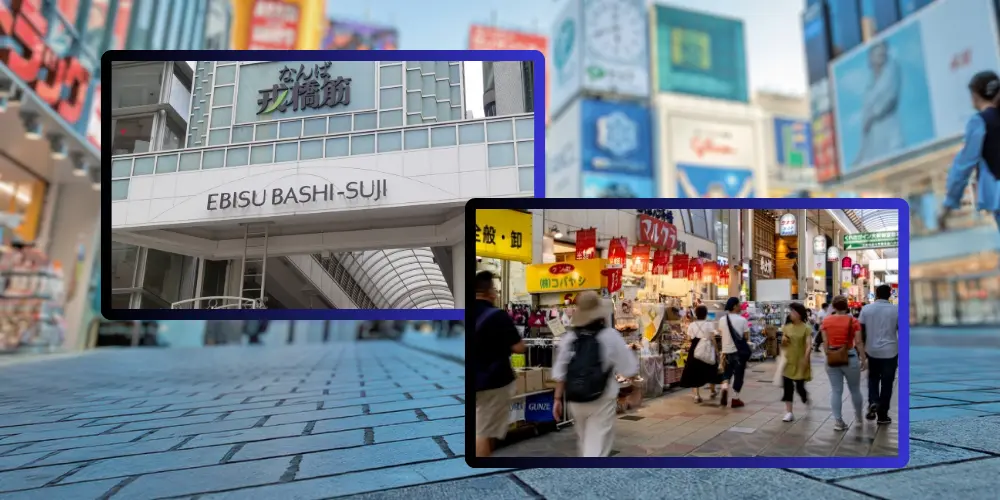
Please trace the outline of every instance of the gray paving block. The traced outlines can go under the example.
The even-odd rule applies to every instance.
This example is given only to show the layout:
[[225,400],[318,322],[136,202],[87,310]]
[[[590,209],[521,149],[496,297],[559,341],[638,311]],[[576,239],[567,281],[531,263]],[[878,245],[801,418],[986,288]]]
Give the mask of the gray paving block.
[[265,423],[265,427],[269,426],[293,423],[306,422],[355,416],[364,414],[361,406],[346,406],[344,407],[320,410],[305,411],[298,413],[285,414],[272,416]]
[[25,489],[41,487],[74,469],[76,465],[59,465],[55,466],[22,469],[5,472],[0,473],[0,492],[13,491]]
[[429,391],[413,392],[409,394],[415,399],[430,398],[452,396],[457,396],[464,397],[465,392],[464,388],[449,388],[445,389],[441,389]]
[[380,413],[412,409],[421,409],[445,406],[452,406],[459,402],[452,397],[439,397],[437,398],[431,398],[415,400],[406,400],[397,402],[377,404],[372,404],[370,407],[371,413]]
[[48,440],[65,439],[87,436],[91,436],[103,433],[113,428],[115,426],[91,426],[89,427],[81,427],[66,429],[49,431],[31,432],[14,435],[6,438],[0,439],[0,446],[4,445]]
[[917,498],[996,498],[996,471],[1000,469],[1000,458],[982,459],[959,464],[945,465],[924,469],[904,471],[882,476],[873,476],[846,480],[836,483],[844,486],[891,500],[897,499],[906,500]]
[[378,492],[355,495],[346,498],[345,500],[397,500],[401,498],[454,499],[526,500],[537,498],[528,492],[507,475],[491,475],[493,476],[480,477],[409,487]]
[[104,425],[141,422],[169,419],[176,419],[190,410],[176,410],[174,411],[162,411],[151,413],[136,415],[128,415],[113,417],[102,418],[92,423],[95,425]]
[[910,416],[911,424],[927,421],[936,421],[971,418],[987,415],[987,413],[969,409],[967,405],[959,407],[923,408],[918,408],[910,409]]
[[1000,433],[995,431],[1000,425],[1000,417],[981,417],[960,419],[945,421],[915,422],[911,424],[911,437],[948,445],[959,446],[989,453],[1000,453]]
[[[988,455],[939,444],[910,440],[910,459],[906,468],[911,468],[983,457]],[[874,468],[866,469],[827,469],[794,469],[797,471],[812,477],[825,480],[831,480],[882,473],[888,471],[898,471],[899,469]],[[893,476],[882,476],[889,478]]]
[[321,401],[323,408],[333,408],[364,404],[372,405],[402,401],[407,401],[405,395],[401,393],[395,394],[375,396],[369,396],[361,398],[353,398],[331,399],[327,395]]
[[268,440],[259,442],[248,443],[239,451],[235,454],[231,461],[258,459],[322,451],[359,446],[365,444],[365,432],[359,429],[350,431],[328,433]]
[[72,449],[61,451],[52,456],[38,462],[38,465],[49,465],[88,461],[93,460],[161,452],[166,451],[182,442],[181,437],[171,439],[160,439],[156,440],[121,443]]
[[72,420],[74,421],[57,422],[34,424],[4,428],[0,428],[0,435],[11,434],[15,434],[48,432],[66,430],[79,428],[89,424],[95,423],[94,420]]
[[959,402],[980,403],[993,403],[1000,402],[1000,393],[995,393],[986,391],[972,390],[964,391],[942,392],[929,393],[928,395],[936,398],[959,401]]
[[296,436],[301,436],[306,426],[304,423],[291,424],[254,428],[233,431],[203,434],[196,436],[182,447],[186,449],[225,444],[230,444]]
[[309,411],[316,411],[319,403],[313,402],[307,403],[296,403],[298,404],[287,403],[281,406],[270,407],[259,409],[234,411],[224,418],[228,419],[257,418],[264,416],[270,416],[293,413],[299,413]]
[[22,452],[31,452],[64,450],[129,442],[142,436],[145,432],[138,431],[132,432],[115,433],[62,439],[44,441],[35,443],[17,451]]
[[246,429],[253,427],[260,419],[252,418],[254,419],[245,419],[195,424],[161,428],[143,440],[160,439],[174,437],[190,436],[199,434],[217,432],[222,432]]
[[[208,406],[195,409],[192,415],[205,414],[215,414],[223,412],[234,411],[268,408],[272,408],[276,406],[277,401],[268,401],[264,402],[239,404],[235,404],[215,406]],[[178,407],[183,405],[172,405],[167,409],[182,409]]]
[[297,478],[307,478],[407,464],[424,461],[448,458],[439,446],[431,439],[410,440],[410,441],[381,444],[303,455]]
[[26,465],[50,453],[51,452],[37,452],[35,453],[27,453],[4,456],[0,456],[0,471],[4,471],[8,470],[17,469]]
[[231,448],[230,446],[218,446],[214,447],[201,448],[197,450],[180,450],[134,456],[114,458],[102,460],[89,464],[61,481],[60,484],[72,483],[85,481],[129,476],[206,466],[218,464]]
[[141,476],[114,495],[114,500],[147,500],[151,498],[182,496],[222,490],[229,488],[239,488],[264,485],[278,482],[288,468],[290,462],[289,458],[272,459],[211,466],[198,468],[149,474]]
[[415,412],[411,411],[396,412],[356,416],[317,421],[313,430],[313,434],[318,434],[326,432],[333,432],[354,429],[361,429],[370,427],[376,428],[381,426],[420,421]]
[[637,500],[663,499],[666,493],[671,498],[748,498],[774,500],[800,500],[807,498],[858,500],[870,498],[863,495],[803,477],[793,473],[774,469],[533,469],[514,472],[516,476],[548,500],[578,500],[582,498],[625,498]]
[[229,406],[241,404],[245,397],[238,396],[234,397],[227,397],[218,399],[186,398],[177,398],[177,402],[169,404],[166,410],[176,410],[187,409],[187,410]]
[[459,456],[465,456],[465,446],[466,442],[464,433],[459,433],[446,436],[443,437],[450,450],[455,454]]
[[462,404],[457,404],[452,406],[446,406],[422,409],[423,413],[430,419],[441,419],[459,417],[464,417],[466,413],[466,405]]
[[98,419],[108,417],[114,417],[145,414],[150,414],[158,411],[164,407],[162,406],[156,406],[136,408],[126,408],[112,409],[100,411],[89,411],[81,413],[74,413],[71,417],[68,413],[66,416],[71,420]]
[[[205,415],[199,415],[161,419],[138,421],[127,424],[118,429],[119,432],[124,431],[149,430],[195,424],[199,424],[212,422],[218,418],[222,414],[209,414]],[[188,410],[180,410],[185,412]]]
[[465,427],[464,418],[451,418],[453,419],[436,420],[383,426],[374,429],[374,438],[376,443],[381,443],[427,437],[447,435],[464,431]]
[[59,499],[86,500],[97,499],[102,497],[122,480],[120,479],[107,480],[79,483],[61,486],[55,486],[8,493],[3,494],[4,500],[55,500]]

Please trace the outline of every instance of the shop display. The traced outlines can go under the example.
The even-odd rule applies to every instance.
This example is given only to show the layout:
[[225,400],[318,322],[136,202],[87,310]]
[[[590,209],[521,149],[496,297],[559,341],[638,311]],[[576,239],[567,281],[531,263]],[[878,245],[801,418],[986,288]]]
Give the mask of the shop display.
[[0,248],[0,351],[37,350],[50,350],[62,345],[64,334],[63,306],[64,302],[64,283],[62,269],[58,262],[52,262],[45,254],[29,245],[16,244],[10,247]]

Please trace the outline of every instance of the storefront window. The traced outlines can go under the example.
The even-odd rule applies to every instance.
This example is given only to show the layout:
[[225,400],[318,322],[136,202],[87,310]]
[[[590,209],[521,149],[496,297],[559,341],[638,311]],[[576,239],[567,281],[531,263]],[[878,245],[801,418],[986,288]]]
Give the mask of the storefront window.
[[151,152],[151,143],[153,123],[153,116],[144,116],[146,117],[129,118],[116,120],[114,124],[115,135],[112,143],[113,155],[121,155]]

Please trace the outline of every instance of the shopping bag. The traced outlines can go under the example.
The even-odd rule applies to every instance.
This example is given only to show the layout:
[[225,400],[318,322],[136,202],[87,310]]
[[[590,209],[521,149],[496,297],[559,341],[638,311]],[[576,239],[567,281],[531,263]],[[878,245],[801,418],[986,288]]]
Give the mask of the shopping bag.
[[787,360],[783,352],[777,357],[776,369],[773,378],[772,382],[774,386],[779,387],[783,387],[783,371],[787,364]]
[[717,362],[715,348],[712,342],[700,339],[694,350],[694,357],[702,362],[713,365]]

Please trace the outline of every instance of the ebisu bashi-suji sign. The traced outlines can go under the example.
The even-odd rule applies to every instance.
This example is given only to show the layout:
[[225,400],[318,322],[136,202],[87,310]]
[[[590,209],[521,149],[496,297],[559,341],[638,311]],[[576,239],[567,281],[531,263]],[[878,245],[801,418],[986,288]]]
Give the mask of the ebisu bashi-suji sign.
[[208,211],[234,209],[242,209],[267,205],[276,206],[334,202],[338,200],[350,201],[357,200],[377,201],[387,196],[387,179],[377,179],[366,181],[351,181],[341,186],[333,184],[318,184],[284,188],[278,187],[228,192],[215,192],[208,194],[206,207]]
[[258,108],[257,115],[271,114],[276,111],[283,113],[289,108],[295,111],[310,109],[334,108],[339,105],[345,106],[350,104],[351,94],[351,78],[335,77],[330,74],[331,62],[310,65],[300,64],[298,69],[286,65],[279,70],[278,83],[274,83],[271,87],[259,90]]

